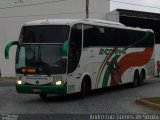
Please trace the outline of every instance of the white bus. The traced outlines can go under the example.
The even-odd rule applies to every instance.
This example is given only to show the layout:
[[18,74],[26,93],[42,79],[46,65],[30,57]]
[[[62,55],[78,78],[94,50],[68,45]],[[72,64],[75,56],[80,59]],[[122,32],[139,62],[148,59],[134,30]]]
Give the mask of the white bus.
[[128,83],[132,83],[133,87],[143,84],[144,80],[149,77],[153,76],[154,72],[154,35],[153,30],[127,27],[122,24],[113,22],[91,19],[55,19],[57,20],[50,19],[48,20],[39,20],[26,23],[23,27],[18,41],[13,41],[6,46],[5,53],[5,57],[9,59],[9,48],[13,45],[17,45],[16,64],[16,73],[17,77],[16,88],[18,93],[32,93],[39,94],[41,98],[46,98],[48,94],[62,94],[60,95],[75,93],[79,93],[83,97],[91,90],[101,88],[123,84]]

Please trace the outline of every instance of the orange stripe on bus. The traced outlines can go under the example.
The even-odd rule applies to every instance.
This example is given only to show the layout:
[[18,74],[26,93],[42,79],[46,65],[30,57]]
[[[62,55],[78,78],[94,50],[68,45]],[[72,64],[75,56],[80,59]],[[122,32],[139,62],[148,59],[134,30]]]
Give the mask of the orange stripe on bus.
[[122,58],[119,62],[121,74],[122,76],[124,72],[130,67],[138,66],[142,66],[148,63],[152,56],[153,52],[153,48],[147,48],[142,52],[136,52],[128,54]]

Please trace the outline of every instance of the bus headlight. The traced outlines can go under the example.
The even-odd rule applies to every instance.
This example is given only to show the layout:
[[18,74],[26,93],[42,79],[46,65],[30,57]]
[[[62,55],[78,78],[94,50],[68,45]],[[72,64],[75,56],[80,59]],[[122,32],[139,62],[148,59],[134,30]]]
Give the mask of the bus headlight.
[[56,82],[56,85],[61,85],[62,83],[62,81],[60,80]]
[[24,84],[24,82],[22,80],[18,80],[15,82],[19,85]]
[[57,85],[62,85],[66,83],[67,82],[63,80],[60,80],[53,82],[50,84]]

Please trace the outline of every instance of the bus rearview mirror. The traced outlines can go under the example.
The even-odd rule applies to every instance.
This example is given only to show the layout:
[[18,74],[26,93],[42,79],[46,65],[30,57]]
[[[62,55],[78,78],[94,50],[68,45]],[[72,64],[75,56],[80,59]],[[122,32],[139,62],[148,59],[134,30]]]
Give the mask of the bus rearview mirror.
[[14,41],[10,42],[6,45],[4,53],[5,55],[5,59],[9,59],[9,52],[10,48],[14,45],[18,45],[18,41]]
[[65,41],[63,45],[62,46],[62,58],[66,58],[68,54],[69,45],[69,41]]

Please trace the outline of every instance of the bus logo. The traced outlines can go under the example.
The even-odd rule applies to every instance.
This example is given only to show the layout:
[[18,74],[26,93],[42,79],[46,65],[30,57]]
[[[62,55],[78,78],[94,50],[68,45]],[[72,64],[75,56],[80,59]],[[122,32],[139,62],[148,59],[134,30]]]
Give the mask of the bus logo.
[[36,81],[36,84],[39,84],[39,81]]
[[[114,49],[105,49],[101,48],[99,52],[99,55],[104,55],[108,56],[111,52],[113,52]],[[114,51],[114,54],[117,55],[121,55],[126,54],[125,49],[121,48],[123,49],[118,49]]]

